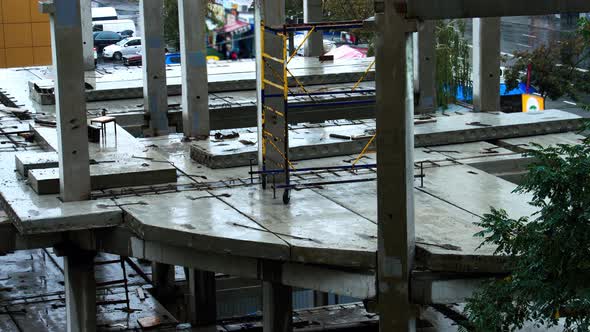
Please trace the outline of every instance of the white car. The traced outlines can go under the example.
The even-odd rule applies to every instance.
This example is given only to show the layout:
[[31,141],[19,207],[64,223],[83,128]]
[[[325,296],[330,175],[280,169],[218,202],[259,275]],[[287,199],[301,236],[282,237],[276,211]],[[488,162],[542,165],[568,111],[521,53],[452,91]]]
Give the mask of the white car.
[[141,47],[142,43],[140,37],[129,37],[131,38],[126,38],[113,45],[106,46],[103,51],[103,58],[110,58],[116,60],[121,60],[125,56],[133,54],[136,54],[141,51]]

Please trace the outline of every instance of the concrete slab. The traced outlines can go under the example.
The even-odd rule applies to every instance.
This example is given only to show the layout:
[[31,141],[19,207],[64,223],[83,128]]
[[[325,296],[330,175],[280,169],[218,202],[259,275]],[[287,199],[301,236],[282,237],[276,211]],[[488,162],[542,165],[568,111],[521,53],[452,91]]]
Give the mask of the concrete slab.
[[[472,236],[482,230],[473,223],[479,221],[478,217],[442,200],[416,189],[414,193],[415,203],[415,226],[417,258],[419,266],[434,271],[463,272],[469,273],[478,272],[496,272],[504,270],[505,259],[493,256],[494,246],[485,246],[478,250],[475,249],[481,244],[481,239]],[[377,182],[362,183],[331,186],[313,190],[324,197],[376,223],[377,219]],[[299,193],[293,193],[293,201],[297,200]]]
[[375,267],[377,245],[376,238],[377,226],[372,222],[309,190],[298,192],[289,205],[285,205],[280,197],[274,200],[272,190],[263,191],[258,187],[245,187],[232,190],[231,197],[221,197],[225,202],[281,238],[291,246],[291,260],[311,264],[323,264],[340,266],[370,268]]
[[[329,62],[321,62],[316,58],[295,57],[290,64],[290,70],[305,86],[330,83],[345,83],[356,82],[372,62],[373,58],[343,60],[337,60]],[[90,82],[94,89],[86,91],[87,101],[140,98],[143,92],[142,85],[142,72],[141,67],[119,67],[111,71],[98,71],[95,79]],[[209,92],[217,92],[256,89],[255,62],[252,58],[238,61],[222,61],[208,65]],[[39,103],[48,104],[55,103],[52,97],[53,77],[41,69],[33,73],[40,79],[33,79],[28,84],[29,96]],[[168,90],[168,95],[181,95],[181,67],[177,65],[167,65],[166,71]],[[374,70],[371,70],[366,80],[374,80]],[[296,82],[290,78],[290,86],[296,86]]]
[[122,211],[109,200],[101,200],[63,203],[57,195],[38,196],[22,177],[17,174],[12,166],[15,158],[15,153],[0,153],[0,160],[0,186],[0,205],[6,212],[21,234],[27,234],[48,233],[61,231],[89,229],[116,226],[122,222]]
[[[98,164],[90,166],[91,186],[91,190],[101,190],[113,188],[154,185],[159,184],[176,182],[177,176],[176,168],[168,163],[156,162],[152,162],[147,160],[135,159],[123,160]],[[32,187],[38,195],[54,194],[58,194],[60,189],[59,168],[46,168],[29,170],[29,180]]]
[[24,177],[28,177],[28,170],[39,169],[54,168],[59,166],[58,156],[56,152],[39,152],[34,154],[30,153],[22,153],[16,154],[15,159],[16,169],[19,174]]
[[[99,160],[103,154],[108,153],[128,154],[132,155],[139,152],[144,147],[138,143],[137,139],[131,135],[125,130],[119,126],[117,128],[117,135],[115,135],[115,131],[111,124],[108,123],[106,139],[101,139],[100,143],[89,143],[89,150],[90,158]],[[35,134],[35,140],[46,149],[50,151],[58,151],[57,138],[57,128],[37,125],[35,125],[30,127]]]
[[514,152],[496,145],[486,142],[479,141],[481,142],[476,142],[459,144],[455,144],[440,146],[419,148],[423,153],[430,154],[434,153],[442,155],[449,159],[458,160],[474,158],[479,158],[514,154]]
[[[534,114],[524,113],[477,113],[455,114],[451,116],[438,116],[436,122],[415,125],[415,147],[447,145],[524,136],[535,134],[556,133],[574,130],[580,125],[582,118],[576,115],[556,110],[551,110]],[[362,125],[348,125],[310,128],[303,130],[291,130],[289,135],[291,160],[299,160],[358,153],[362,151],[374,131],[374,121],[363,121]],[[257,142],[256,134],[252,133],[240,134],[239,138],[220,141],[215,140],[196,142],[191,148],[191,157],[198,162],[213,168],[223,168],[249,165],[250,160],[257,160],[257,145],[246,145],[241,142],[246,141],[253,143]],[[482,146],[478,147],[474,146],[475,150],[467,153],[472,154],[478,149],[493,148],[493,146]],[[341,135],[357,139],[335,138],[330,135]]]
[[548,110],[543,112],[533,113],[495,113],[473,112],[458,114],[446,117],[438,117],[436,122],[415,126],[415,145],[420,147],[452,144],[508,138],[574,131],[581,125],[582,118],[573,114],[557,110]]
[[[127,225],[142,239],[162,242],[181,247],[186,247],[207,252],[213,252],[225,255],[231,255],[280,260],[288,260],[290,256],[290,249],[288,244],[273,233],[265,229],[218,198],[206,192],[185,192],[183,193],[124,198],[115,200],[124,209]],[[218,195],[235,195],[233,192],[219,192]]]
[[528,204],[532,197],[525,194],[521,195],[511,192],[516,188],[514,184],[472,167],[463,165],[455,166],[430,168],[425,170],[424,187],[419,189],[426,193],[480,217],[490,212],[490,207],[505,209],[511,217],[516,218],[524,216],[530,216],[538,210]]
[[[311,128],[290,130],[289,138],[290,146],[289,153],[290,159],[295,161],[353,154],[361,151],[370,139],[374,130],[371,126],[372,121],[358,125],[349,125]],[[257,165],[257,134],[253,129],[251,133],[241,133],[239,137],[231,139],[200,141],[194,143],[191,148],[191,156],[194,160],[211,168],[223,168],[249,165],[251,160]],[[359,137],[356,139],[332,137],[338,135],[345,137]]]
[[581,144],[585,137],[574,132],[544,135],[530,136],[517,138],[503,139],[498,141],[498,144],[514,151],[523,152],[530,150],[536,150],[537,148],[532,144],[537,144],[543,147],[557,146],[558,144],[575,145]]

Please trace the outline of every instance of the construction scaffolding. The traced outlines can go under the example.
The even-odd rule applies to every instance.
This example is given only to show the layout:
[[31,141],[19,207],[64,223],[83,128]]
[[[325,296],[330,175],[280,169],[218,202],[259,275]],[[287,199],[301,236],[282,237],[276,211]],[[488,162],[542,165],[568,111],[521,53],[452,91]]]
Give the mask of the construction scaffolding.
[[[294,24],[287,24],[277,27],[270,27],[261,22],[260,28],[261,36],[262,61],[259,68],[261,73],[261,94],[262,112],[261,116],[262,136],[262,170],[254,173],[262,177],[262,184],[265,189],[267,182],[272,181],[273,190],[284,189],[283,201],[286,205],[290,200],[290,190],[295,188],[290,182],[290,173],[297,170],[289,158],[289,109],[307,107],[318,105],[340,106],[375,103],[375,100],[360,100],[331,102],[327,101],[318,102],[314,96],[354,93],[375,93],[374,89],[357,90],[360,85],[374,66],[374,60],[359,78],[350,91],[327,92],[323,91],[310,91],[293,73],[289,68],[289,64],[314,32],[333,29],[355,29],[364,27],[364,21],[341,21],[333,22]],[[293,40],[292,35],[299,31],[308,31],[301,43],[291,53],[288,49],[288,41]],[[308,97],[312,102],[294,105],[289,105],[289,97],[303,97]],[[300,91],[295,92],[291,90],[291,86],[297,87]],[[373,137],[363,152],[367,150],[374,138]]]

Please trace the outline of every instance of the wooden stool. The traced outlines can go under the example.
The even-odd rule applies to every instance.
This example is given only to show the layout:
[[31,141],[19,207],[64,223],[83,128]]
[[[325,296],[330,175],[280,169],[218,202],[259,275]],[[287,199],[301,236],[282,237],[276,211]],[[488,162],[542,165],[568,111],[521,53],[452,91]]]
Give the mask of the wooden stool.
[[104,139],[106,140],[106,125],[111,122],[114,123],[115,137],[117,136],[117,128],[116,119],[115,117],[107,116],[100,116],[102,117],[95,118],[90,120],[90,123],[93,124],[95,123],[100,124]]

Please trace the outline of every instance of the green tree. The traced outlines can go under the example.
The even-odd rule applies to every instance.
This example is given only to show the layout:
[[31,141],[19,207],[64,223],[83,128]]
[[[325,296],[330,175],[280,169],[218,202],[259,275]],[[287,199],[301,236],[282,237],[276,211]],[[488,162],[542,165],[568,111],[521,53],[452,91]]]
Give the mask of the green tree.
[[469,60],[469,45],[465,38],[465,21],[461,20],[442,20],[437,21],[435,33],[436,37],[436,75],[437,97],[437,105],[444,108],[448,105],[457,101],[456,95],[459,87],[463,88],[464,94],[468,95],[472,89],[471,74],[471,66]]
[[165,0],[164,5],[164,37],[168,45],[176,49],[180,49],[179,19],[178,12],[178,4],[177,0]]
[[515,89],[519,83],[527,81],[527,67],[531,65],[531,85],[537,88],[543,98],[558,99],[564,96],[577,100],[580,93],[590,93],[589,74],[577,68],[589,59],[590,33],[590,24],[587,19],[582,19],[574,35],[559,42],[554,42],[547,45],[543,45],[531,51],[520,51],[514,52],[514,59],[506,58],[505,62],[510,63],[504,73],[507,89]]
[[512,219],[505,211],[494,209],[483,217],[479,225],[485,229],[477,235],[484,238],[484,244],[492,244],[497,246],[496,254],[507,256],[509,276],[488,282],[467,302],[466,315],[476,331],[513,331],[524,326],[525,321],[532,322],[539,330],[543,325],[554,326],[563,316],[566,331],[588,331],[590,326],[590,145],[587,139],[582,145],[560,145],[548,148],[536,146],[537,150],[528,154],[536,159],[523,183],[515,192],[532,194],[531,205],[539,209],[534,216]]
[[[178,0],[165,0],[164,3],[163,13],[164,17],[164,37],[167,45],[178,50],[180,49],[179,17],[178,14]],[[215,25],[219,26],[223,24],[223,22],[218,21],[212,13],[211,8],[209,7],[207,16]],[[211,3],[212,1],[208,1]]]

